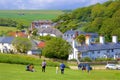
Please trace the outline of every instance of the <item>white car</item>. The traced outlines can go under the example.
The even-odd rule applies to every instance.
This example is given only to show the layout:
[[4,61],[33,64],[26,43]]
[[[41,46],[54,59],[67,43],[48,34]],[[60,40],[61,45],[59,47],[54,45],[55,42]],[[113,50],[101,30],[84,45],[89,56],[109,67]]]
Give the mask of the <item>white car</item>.
[[119,64],[115,66],[118,68],[116,69],[120,70],[120,64]]
[[107,69],[117,69],[117,68],[116,64],[108,64],[104,67]]

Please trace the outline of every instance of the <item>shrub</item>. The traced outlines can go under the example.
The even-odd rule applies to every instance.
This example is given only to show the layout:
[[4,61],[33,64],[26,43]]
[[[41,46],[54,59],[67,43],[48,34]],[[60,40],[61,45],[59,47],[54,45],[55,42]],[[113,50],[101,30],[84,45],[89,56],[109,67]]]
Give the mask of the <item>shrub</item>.
[[98,58],[94,61],[113,61],[115,59],[111,58]]
[[[30,64],[41,65],[42,61],[42,59],[33,57],[31,56],[26,55],[22,54],[0,54],[0,63],[6,63],[17,64],[21,64],[25,65]],[[50,61],[46,60],[47,64],[47,66],[55,66],[59,65],[59,62],[55,62],[48,60]]]
[[83,58],[80,60],[83,62],[91,62],[92,61],[91,58],[87,57]]

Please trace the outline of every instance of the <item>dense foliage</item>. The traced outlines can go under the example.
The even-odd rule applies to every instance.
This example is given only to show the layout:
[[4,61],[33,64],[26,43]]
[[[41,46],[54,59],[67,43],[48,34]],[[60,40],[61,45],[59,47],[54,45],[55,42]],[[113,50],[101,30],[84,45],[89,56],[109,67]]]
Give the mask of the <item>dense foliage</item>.
[[86,7],[76,9],[71,12],[58,16],[54,21],[60,23],[55,27],[57,28],[63,32],[68,31],[66,30],[74,29],[74,30],[78,29],[82,30],[86,32],[96,32],[100,34],[101,35],[105,35],[106,38],[107,36],[107,41],[110,41],[111,39],[111,35],[117,35],[119,38],[120,41],[120,34],[119,36],[120,32],[120,1],[118,0],[111,0],[109,1],[108,1],[102,4],[98,3],[94,5]]
[[28,38],[16,37],[13,41],[12,43],[17,50],[17,51],[21,53],[25,53],[32,48],[32,43]]
[[46,42],[46,45],[42,51],[42,55],[46,56],[44,57],[53,58],[62,59],[67,60],[68,58],[68,54],[69,56],[71,49],[71,45],[70,47],[69,43],[64,40],[60,38],[54,38],[50,39],[50,40]]
[[22,20],[23,21],[14,19],[6,18],[0,18],[0,26],[4,26],[7,27],[5,26],[10,27],[17,27],[15,28],[22,30],[20,29],[28,28],[28,23],[27,25],[26,21]]

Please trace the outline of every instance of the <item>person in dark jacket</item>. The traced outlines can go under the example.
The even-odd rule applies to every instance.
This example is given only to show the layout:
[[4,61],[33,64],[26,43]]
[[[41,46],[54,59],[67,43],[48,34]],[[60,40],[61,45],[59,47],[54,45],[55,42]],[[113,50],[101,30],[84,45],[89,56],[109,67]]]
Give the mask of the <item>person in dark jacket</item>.
[[60,65],[61,74],[64,74],[65,63],[64,65],[63,61]]
[[44,60],[42,63],[42,72],[45,72],[46,65],[46,61]]

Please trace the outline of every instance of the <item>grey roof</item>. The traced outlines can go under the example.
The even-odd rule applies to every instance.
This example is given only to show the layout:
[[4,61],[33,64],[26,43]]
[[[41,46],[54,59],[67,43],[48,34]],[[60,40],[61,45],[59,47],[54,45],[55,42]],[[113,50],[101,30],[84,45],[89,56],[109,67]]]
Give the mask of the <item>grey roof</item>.
[[36,49],[37,48],[37,44],[38,44],[35,40],[31,40],[32,46],[31,50],[32,49]]
[[81,31],[75,30],[69,30],[64,33],[65,34],[69,34],[74,35],[77,31],[79,35],[80,34],[87,35],[87,34],[95,37],[98,37],[98,34],[96,33],[86,33]]
[[0,43],[7,43],[11,44],[14,38],[15,37],[0,37]]
[[39,28],[38,33],[45,33],[54,34],[58,37],[62,36],[62,34],[58,29],[54,28]]
[[85,32],[72,30],[69,30],[67,31],[63,34],[72,34],[72,35],[76,33],[77,31],[79,35],[80,34],[85,34]]
[[120,43],[106,43],[104,44],[96,44],[84,45],[75,47],[78,49],[79,53],[80,52],[92,51],[99,50],[103,50],[116,49],[120,49]]
[[41,54],[41,50],[37,49],[33,50],[31,50],[32,52],[32,54]]
[[0,43],[2,41],[4,37],[0,37]]

